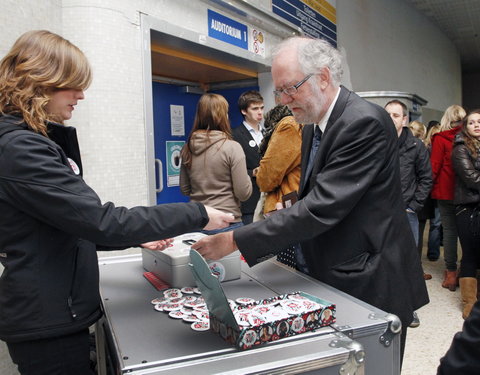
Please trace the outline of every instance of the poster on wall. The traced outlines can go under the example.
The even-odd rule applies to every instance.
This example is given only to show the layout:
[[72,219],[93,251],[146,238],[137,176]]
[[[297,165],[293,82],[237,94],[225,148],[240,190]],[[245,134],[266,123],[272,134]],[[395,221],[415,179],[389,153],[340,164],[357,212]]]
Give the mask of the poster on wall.
[[249,27],[248,47],[249,51],[253,52],[258,55],[265,57],[265,32],[257,28],[255,28]]
[[183,141],[166,141],[166,145],[167,179],[167,186],[170,187],[179,186],[179,181],[181,161],[181,150],[185,142]]
[[171,131],[171,135],[174,136],[184,136],[185,134],[185,123],[184,110],[184,106],[180,105],[170,105],[170,111]]

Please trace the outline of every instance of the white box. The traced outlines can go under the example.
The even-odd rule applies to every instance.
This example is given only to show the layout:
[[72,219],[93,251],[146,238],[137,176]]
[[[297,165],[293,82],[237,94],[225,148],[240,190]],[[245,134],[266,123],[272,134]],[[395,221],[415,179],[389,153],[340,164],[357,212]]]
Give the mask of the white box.
[[[174,238],[173,246],[163,251],[153,251],[142,248],[142,261],[144,269],[155,274],[159,278],[174,287],[178,287],[195,286],[196,284],[189,266],[190,258],[190,245],[206,235],[198,232],[194,233],[187,233]],[[232,280],[240,278],[240,252],[236,251],[231,254],[217,261],[209,261],[208,263],[212,273],[216,275],[220,282]]]

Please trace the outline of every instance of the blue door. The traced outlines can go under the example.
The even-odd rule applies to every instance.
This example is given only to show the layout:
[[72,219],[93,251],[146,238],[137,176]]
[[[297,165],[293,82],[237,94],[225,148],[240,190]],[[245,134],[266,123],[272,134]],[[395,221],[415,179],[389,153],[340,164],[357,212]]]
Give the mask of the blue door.
[[[190,199],[182,194],[179,187],[175,182],[176,177],[178,178],[180,163],[179,159],[174,155],[172,155],[171,145],[177,145],[173,142],[185,142],[192,128],[197,103],[200,97],[198,94],[187,94],[181,91],[179,86],[153,82],[153,102],[155,157],[156,161],[156,177],[160,176],[163,183],[157,181],[157,196],[157,204],[164,203],[181,202],[185,202]],[[185,131],[183,136],[172,135],[170,105],[183,106]]]
[[[179,86],[155,82],[152,83],[153,94],[154,136],[156,167],[156,176],[162,181],[156,181],[157,191],[157,204],[179,202],[185,202],[190,199],[182,194],[178,185],[178,176],[180,168],[180,160],[177,152],[181,143],[186,141],[191,131],[195,115],[196,107],[201,95],[188,93],[183,92]],[[242,123],[243,119],[237,107],[237,100],[241,93],[248,90],[258,90],[258,87],[248,87],[246,88],[239,88],[219,90],[213,92],[224,96],[229,103],[229,117],[232,127],[237,126]],[[170,109],[170,105],[183,106],[185,135],[172,135],[171,116]]]

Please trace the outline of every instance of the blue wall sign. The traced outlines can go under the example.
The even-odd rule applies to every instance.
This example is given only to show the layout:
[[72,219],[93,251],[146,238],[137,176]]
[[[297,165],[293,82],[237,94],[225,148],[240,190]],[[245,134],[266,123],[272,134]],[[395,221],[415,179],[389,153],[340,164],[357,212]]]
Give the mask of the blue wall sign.
[[300,0],[272,0],[272,12],[278,15],[302,29],[305,34],[315,38],[322,38],[327,40],[336,47],[336,24]]
[[239,47],[244,49],[248,49],[248,30],[247,26],[216,12],[209,9],[208,12],[208,35],[214,38]]

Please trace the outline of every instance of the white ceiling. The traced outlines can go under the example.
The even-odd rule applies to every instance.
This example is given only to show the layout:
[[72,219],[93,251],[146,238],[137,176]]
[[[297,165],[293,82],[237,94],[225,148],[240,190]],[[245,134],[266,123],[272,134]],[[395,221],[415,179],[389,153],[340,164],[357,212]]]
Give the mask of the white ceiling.
[[462,68],[463,72],[480,72],[480,0],[407,0],[434,22],[452,41],[456,46],[461,56]]

